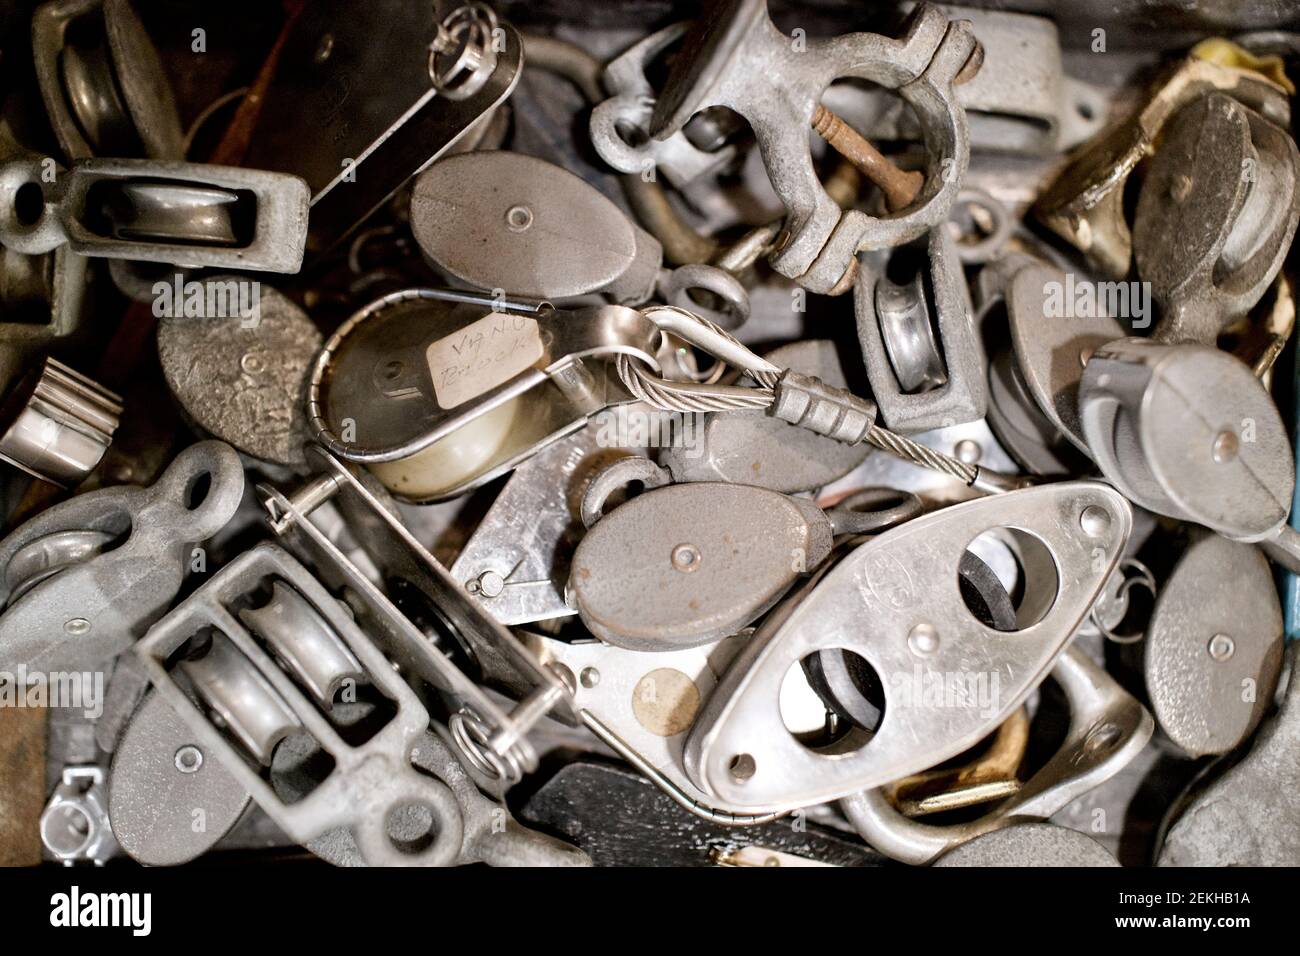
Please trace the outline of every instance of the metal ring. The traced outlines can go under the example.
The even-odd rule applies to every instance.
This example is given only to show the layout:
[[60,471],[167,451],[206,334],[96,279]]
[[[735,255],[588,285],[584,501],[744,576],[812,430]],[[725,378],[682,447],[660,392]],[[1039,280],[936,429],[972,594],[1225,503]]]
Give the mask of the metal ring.
[[[451,100],[466,100],[480,91],[496,68],[497,58],[493,45],[493,39],[499,26],[495,12],[483,2],[471,2],[451,12],[438,26],[434,41],[430,44],[427,67],[431,83],[439,95]],[[440,67],[438,59],[449,57],[451,61]]]
[[833,532],[837,535],[846,534],[876,534],[919,516],[924,510],[924,504],[915,493],[882,486],[873,486],[851,493],[839,501],[826,512],[832,523]]
[[[710,320],[724,330],[733,331],[743,325],[750,318],[750,300],[745,286],[731,273],[718,267],[700,263],[679,266],[670,272],[665,281],[664,292],[669,304],[685,309]],[[714,309],[702,305],[692,297],[691,292],[698,289],[717,296],[722,302],[722,309]]]
[[[1011,235],[1012,223],[1010,215],[1004,204],[983,189],[967,186],[960,191],[949,212],[948,221],[951,227],[955,227],[954,242],[959,260],[966,264],[981,264],[989,262],[997,258]],[[972,209],[981,209],[988,213],[991,223],[987,228],[979,222]],[[977,235],[982,232],[984,237],[972,242],[963,241],[963,237]],[[974,229],[966,229],[966,222],[958,217],[964,212]]]

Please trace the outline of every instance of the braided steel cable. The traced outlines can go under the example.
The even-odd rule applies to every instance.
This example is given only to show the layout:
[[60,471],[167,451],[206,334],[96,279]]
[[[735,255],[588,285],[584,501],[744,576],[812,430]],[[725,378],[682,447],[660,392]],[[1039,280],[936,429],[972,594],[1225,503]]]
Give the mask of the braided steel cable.
[[[745,369],[745,374],[758,383],[759,387],[727,386],[668,381],[654,374],[640,361],[625,355],[619,355],[616,365],[618,374],[629,393],[649,405],[669,412],[701,412],[768,409],[775,401],[775,388],[783,373],[759,367]],[[978,478],[979,469],[873,423],[864,438],[867,442],[906,461],[949,475],[969,485]],[[656,311],[669,309],[678,316],[687,316],[713,333],[730,341],[737,348],[750,351],[727,331],[687,310],[674,307],[656,307]],[[767,364],[755,354],[753,365]],[[675,327],[674,334],[680,334],[682,330]]]

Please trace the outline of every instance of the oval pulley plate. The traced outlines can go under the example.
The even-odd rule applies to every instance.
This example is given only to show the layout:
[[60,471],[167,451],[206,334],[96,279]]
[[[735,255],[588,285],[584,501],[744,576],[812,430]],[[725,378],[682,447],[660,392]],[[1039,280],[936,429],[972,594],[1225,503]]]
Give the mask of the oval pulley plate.
[[1273,699],[1281,667],[1283,623],[1281,607],[1268,562],[1256,546],[1234,542],[1217,535],[1206,535],[1189,546],[1162,588],[1146,632],[1144,668],[1149,697],[1160,726],[1171,739],[1193,757],[1229,752],[1252,734]]
[[[1027,489],[960,504],[909,522],[858,547],[809,588],[772,613],[731,666],[697,722],[685,749],[688,774],[706,791],[749,810],[792,808],[832,800],[937,765],[974,745],[1010,714],[1043,678],[1078,627],[1123,554],[1132,526],[1132,507],[1112,487],[1096,482],[1069,482]],[[849,734],[830,751],[809,749],[785,728],[778,701],[786,674],[811,654],[838,647],[857,653],[877,672],[884,690],[884,716],[875,735]],[[981,621],[962,598],[959,569],[966,547],[979,548],[991,534],[1013,551],[1025,583],[1017,603],[1017,631],[998,631]]]
[[832,535],[829,519],[810,502],[752,486],[702,482],[668,486],[641,494],[601,519],[584,537],[575,552],[570,580],[573,598],[588,629],[608,643],[636,651],[673,650],[700,645],[735,633],[776,602],[806,568],[812,568],[829,553]]
[[160,694],[151,693],[133,716],[116,751],[109,779],[109,811],[115,838],[132,858],[146,865],[176,865],[190,861],[213,847],[235,825],[252,798],[214,755],[203,750],[188,727]]
[[513,295],[536,299],[570,297],[608,289],[621,301],[644,301],[651,294],[662,254],[650,236],[642,236],[625,214],[590,184],[562,167],[514,152],[492,151],[455,155],[436,163],[417,178],[411,201],[411,228],[422,251],[440,268],[480,290],[504,289]]

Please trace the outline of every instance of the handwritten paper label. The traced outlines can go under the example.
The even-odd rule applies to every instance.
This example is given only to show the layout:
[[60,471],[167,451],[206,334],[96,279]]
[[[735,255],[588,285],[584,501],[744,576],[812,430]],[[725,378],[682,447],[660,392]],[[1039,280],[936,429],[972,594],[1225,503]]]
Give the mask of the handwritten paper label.
[[436,400],[442,409],[451,409],[492,390],[534,365],[544,353],[537,321],[527,316],[493,312],[463,328],[430,344],[426,353]]

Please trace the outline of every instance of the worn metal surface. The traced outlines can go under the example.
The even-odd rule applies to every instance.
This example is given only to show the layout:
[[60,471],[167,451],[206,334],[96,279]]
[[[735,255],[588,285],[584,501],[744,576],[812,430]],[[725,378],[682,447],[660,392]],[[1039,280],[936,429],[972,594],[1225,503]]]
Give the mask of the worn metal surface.
[[[769,617],[728,671],[693,731],[686,750],[687,769],[698,786],[751,810],[780,806],[804,806],[881,784],[935,765],[977,743],[1010,714],[1052,666],[1119,560],[1132,528],[1131,506],[1118,493],[1101,483],[1077,482],[1028,489],[970,502],[916,519],[861,546]],[[868,747],[850,737],[834,756],[807,749],[785,731],[777,701],[787,671],[814,651],[840,645],[866,658],[885,683],[885,717]],[[986,531],[1007,526],[1032,531],[1033,545],[1019,540],[1019,560],[1029,579],[1014,641],[990,640],[993,631],[973,616],[959,591],[957,566],[967,544]],[[999,674],[999,691],[981,705],[976,695],[964,694],[949,708],[907,706],[913,688],[899,683],[923,671]],[[862,634],[855,622],[865,615],[873,622],[869,633]],[[924,575],[908,569],[926,567]]]
[[677,649],[703,644],[734,634],[772,606],[805,572],[816,568],[831,550],[831,522],[812,503],[753,486],[715,482],[673,484],[641,494],[603,517],[583,538],[574,553],[568,588],[585,626],[599,638],[621,648],[645,651]]
[[1290,110],[1286,90],[1260,72],[1216,64],[1191,56],[1157,84],[1142,109],[1085,146],[1055,178],[1034,204],[1034,213],[1044,224],[1080,250],[1095,269],[1109,278],[1123,278],[1129,270],[1133,239],[1123,207],[1124,190],[1132,170],[1155,150],[1163,127],[1180,107],[1210,91],[1223,90],[1283,128],[1289,126]]
[[[169,608],[191,564],[191,546],[210,537],[224,526],[237,509],[244,490],[243,469],[233,449],[221,442],[200,442],[180,454],[156,483],[148,488],[129,486],[91,491],[43,511],[0,541],[0,568],[6,568],[31,545],[51,535],[68,531],[93,531],[112,535],[117,547],[81,560],[14,597],[18,583],[5,577],[0,593],[9,603],[0,617],[0,660],[6,670],[23,664],[35,669],[73,669],[123,651]],[[196,500],[193,492],[201,479],[207,482],[206,492]]]
[[[262,284],[256,300],[238,295],[240,278],[232,276],[215,276],[201,281],[196,294],[203,296],[204,305],[193,314],[174,314],[163,317],[158,324],[157,341],[159,357],[166,383],[191,420],[204,431],[257,459],[297,467],[305,465],[303,446],[309,439],[305,407],[310,364],[322,342],[321,333],[305,312],[280,292]],[[233,305],[223,314],[208,314],[207,301],[221,294]]]
[[[646,131],[658,143],[685,136],[684,126],[697,112],[716,106],[731,108],[747,120],[757,139],[773,187],[787,210],[786,237],[772,258],[773,268],[811,290],[825,293],[841,285],[857,251],[888,246],[913,239],[945,219],[966,168],[969,150],[964,112],[956,103],[952,85],[977,46],[967,24],[952,22],[934,8],[921,8],[902,41],[860,32],[829,40],[808,39],[806,50],[777,29],[768,15],[766,0],[740,0],[712,5],[692,26],[663,90],[658,95]],[[823,90],[834,78],[857,77],[897,91],[919,115],[929,148],[925,185],[910,209],[889,218],[875,218],[858,210],[842,211],[819,184],[812,165],[807,132]]]
[[910,819],[892,807],[886,791],[876,790],[856,794],[840,802],[846,816],[868,844],[891,858],[915,865],[947,859],[956,849],[981,840],[985,835],[1016,825],[1018,820],[1050,818],[1080,796],[1093,790],[1133,761],[1151,738],[1155,724],[1149,712],[1079,648],[1072,648],[1061,656],[1051,674],[1066,696],[1070,708],[1068,732],[1057,750],[1013,795],[979,818],[961,823],[939,826]]
[[[311,191],[310,247],[314,255],[328,251],[385,203],[415,175],[482,129],[483,121],[507,99],[517,84],[524,60],[521,39],[512,26],[501,24],[499,36],[488,37],[497,61],[486,81],[465,98],[453,99],[438,93],[428,75],[427,48],[437,31],[431,8],[414,8],[403,0],[385,0],[360,7],[344,0],[312,4],[296,21],[280,55],[252,136],[248,164],[292,173],[305,179]],[[359,112],[352,102],[361,95],[368,105]]]
[[[293,558],[275,545],[262,544],[229,564],[152,628],[136,649],[158,694],[186,723],[203,751],[218,760],[292,839],[303,844],[336,827],[349,826],[362,856],[370,865],[444,865],[454,859],[462,843],[462,818],[458,803],[444,783],[418,774],[409,764],[409,751],[424,732],[430,717],[416,695],[337,601]],[[329,776],[306,798],[287,805],[188,697],[164,663],[203,627],[215,628],[258,675],[335,762]],[[350,746],[231,614],[232,604],[272,576],[284,580],[307,599],[364,667],[369,681],[389,700],[396,713],[362,745]],[[428,839],[411,844],[390,828],[390,817],[407,807],[421,808],[434,821]],[[189,674],[198,683],[204,678]]]
[[1148,695],[1162,731],[1192,757],[1228,753],[1251,736],[1270,706],[1275,693],[1283,652],[1281,608],[1269,563],[1257,548],[1215,535],[1199,535],[1191,543],[1161,587],[1144,639],[1144,671]]
[[1300,744],[1300,680],[1296,680],[1297,651],[1294,644],[1288,656],[1289,680],[1278,712],[1265,723],[1249,752],[1238,763],[1180,806],[1158,853],[1159,866],[1294,866],[1300,863],[1300,829],[1293,825],[1300,808],[1296,805],[1300,789],[1300,766],[1294,757]]
[[[589,866],[591,859],[577,847],[522,825],[501,802],[482,793],[451,747],[436,730],[429,729],[411,750],[411,761],[414,766],[446,783],[455,795],[463,813],[464,827],[461,848],[452,865],[483,863],[493,866],[546,867]],[[349,831],[340,827],[311,841],[308,846],[315,854],[336,866],[361,866],[364,862]],[[398,824],[404,839],[414,839],[420,836],[415,820],[405,820]],[[286,789],[289,783],[283,779],[276,782],[279,788]]]
[[594,471],[624,451],[601,447],[598,438],[599,426],[593,424],[539,452],[516,469],[448,571],[454,579],[474,591],[490,614],[503,624],[514,625],[570,616],[576,611],[564,601],[564,591],[573,549],[581,535],[580,491],[592,480]]
[[660,169],[669,181],[680,188],[709,172],[730,162],[735,157],[736,147],[722,144],[712,149],[701,149],[684,136],[674,136],[663,139],[651,137],[649,132],[654,109],[654,89],[646,74],[649,67],[666,49],[679,42],[688,33],[689,23],[681,22],[666,27],[637,42],[606,65],[603,80],[612,97],[595,105],[590,118],[590,135],[592,143],[604,161],[621,172],[640,175]]
[[[262,170],[158,160],[86,159],[50,178],[37,160],[11,160],[0,166],[0,194],[4,207],[0,217],[0,243],[27,254],[45,253],[65,244],[78,255],[170,263],[186,266],[296,273],[301,266],[307,229],[308,197],[306,184],[297,177]],[[38,189],[45,202],[37,217],[19,216],[14,200],[21,190]]]
[[135,861],[152,866],[176,865],[192,860],[214,847],[235,825],[250,805],[251,797],[246,788],[227,771],[214,752],[203,747],[188,726],[159,693],[150,693],[131,717],[114,754],[108,781],[108,808],[117,842]]
[[41,94],[55,134],[66,158],[75,160],[98,155],[135,156],[174,160],[184,159],[183,134],[173,93],[158,52],[128,0],[50,0],[36,9],[31,26],[32,55]]
[[5,398],[0,410],[0,459],[36,477],[62,487],[75,486],[88,476],[102,459],[117,428],[122,410],[120,397],[55,359],[48,358]]
[[[987,406],[987,385],[983,347],[976,333],[971,300],[953,238],[942,225],[932,230],[924,244],[925,254],[912,285],[900,286],[886,276],[889,266],[883,257],[876,261],[864,256],[853,293],[858,335],[872,391],[884,422],[893,430],[909,433],[960,424],[984,417]],[[906,256],[906,247],[898,247],[889,255]]]
[[424,254],[441,270],[472,287],[490,292],[497,289],[522,298],[554,300],[602,291],[620,303],[642,303],[651,298],[662,259],[661,245],[594,188],[562,167],[516,153],[497,151],[453,156],[435,163],[416,179],[411,200],[412,231]]
[[[815,489],[841,477],[862,462],[870,450],[866,445],[847,445],[773,417],[759,410],[706,414],[698,425],[696,443],[671,447],[661,452],[660,462],[672,472],[675,481],[730,481],[757,486],[788,494]],[[816,377],[831,386],[841,388],[848,386],[835,344],[827,340],[812,340],[786,345],[766,353],[765,359],[774,365]]]
[[1150,285],[1163,315],[1154,335],[1165,342],[1198,342],[1212,346],[1225,325],[1246,313],[1263,296],[1283,264],[1300,218],[1300,150],[1284,130],[1225,94],[1209,93],[1182,107],[1169,121],[1138,198],[1133,227],[1134,253],[1138,272]]
[[389,295],[353,315],[325,344],[312,368],[308,411],[316,439],[337,455],[365,464],[394,494],[413,502],[439,500],[472,489],[507,471],[553,441],[581,428],[596,412],[631,399],[607,365],[619,354],[633,354],[655,367],[659,329],[642,314],[620,306],[595,306],[572,311],[515,307],[481,295],[465,299],[435,290],[411,289]]
[[1155,512],[1197,523],[1235,539],[1253,542],[1274,535],[1286,522],[1296,477],[1288,439],[1276,406],[1247,366],[1227,353],[1203,345],[1166,345],[1128,337],[1098,348],[1084,370],[1079,392],[1082,430],[1093,457],[1105,476],[1133,502]]
[[46,788],[45,783],[47,711],[44,707],[0,707],[0,866],[33,866],[41,863],[41,844],[39,821],[45,806]]
[[940,867],[1118,867],[1120,863],[1096,842],[1078,831],[1047,823],[1027,823],[1009,827],[983,835],[947,853],[934,864]]

